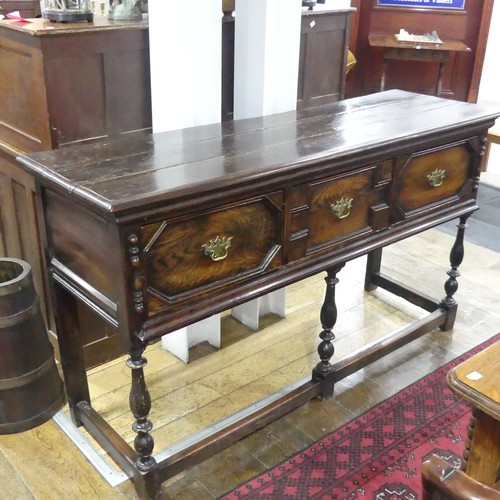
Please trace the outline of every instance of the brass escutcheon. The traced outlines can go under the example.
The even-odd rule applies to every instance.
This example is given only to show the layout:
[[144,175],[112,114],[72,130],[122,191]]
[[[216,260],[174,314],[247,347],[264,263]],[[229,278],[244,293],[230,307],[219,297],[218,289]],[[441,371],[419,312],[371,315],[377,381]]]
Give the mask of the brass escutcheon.
[[330,207],[335,216],[340,219],[345,218],[350,215],[350,209],[353,203],[353,198],[346,198],[342,197],[342,198],[334,203],[330,204]]
[[228,250],[231,244],[233,237],[222,237],[216,236],[216,238],[212,240],[207,244],[203,244],[202,247],[204,250],[204,254],[210,257],[214,261],[218,261],[222,260],[226,258],[228,254]]
[[427,179],[429,184],[434,187],[438,187],[439,186],[443,183],[446,173],[447,172],[443,169],[435,169],[427,175]]

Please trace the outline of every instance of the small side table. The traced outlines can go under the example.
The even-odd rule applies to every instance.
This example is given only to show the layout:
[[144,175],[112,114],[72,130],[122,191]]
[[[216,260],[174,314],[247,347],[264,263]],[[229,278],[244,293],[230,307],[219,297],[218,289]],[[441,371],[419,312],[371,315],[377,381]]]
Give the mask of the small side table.
[[398,42],[394,35],[389,35],[369,34],[369,43],[371,47],[377,47],[382,49],[384,61],[383,66],[380,85],[380,91],[385,91],[385,85],[387,60],[407,60],[439,63],[439,74],[436,86],[436,96],[441,95],[444,70],[449,58],[450,52],[469,52],[471,49],[462,42],[453,40],[449,41],[444,41],[440,44],[421,44],[409,42]]
[[463,399],[474,406],[474,411],[468,431],[468,438],[464,455],[466,462],[465,473],[486,486],[494,486],[500,479],[500,341],[496,343],[462,363],[450,371],[448,375],[448,383],[452,390]]

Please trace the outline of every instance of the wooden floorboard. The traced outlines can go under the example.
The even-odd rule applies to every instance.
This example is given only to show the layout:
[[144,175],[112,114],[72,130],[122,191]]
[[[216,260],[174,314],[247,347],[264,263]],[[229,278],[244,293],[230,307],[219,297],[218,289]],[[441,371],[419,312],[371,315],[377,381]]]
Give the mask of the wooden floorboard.
[[[500,253],[467,243],[456,299],[460,305],[454,332],[434,331],[337,383],[334,399],[326,401],[314,400],[244,439],[213,457],[164,483],[161,498],[192,499],[216,498],[241,483],[283,460],[419,378],[500,331],[500,292],[496,286],[500,281]],[[319,310],[324,294],[323,276],[319,274],[287,289],[287,318],[282,320],[272,317],[265,318],[258,333],[254,333],[226,315],[223,319],[223,348],[216,352],[206,345],[195,349],[190,363],[185,365],[156,344],[148,349],[147,382],[153,398],[152,415],[157,451],[290,383],[309,375],[317,359],[316,348],[320,331]],[[36,429],[15,435],[0,436],[0,498],[12,499],[107,499],[136,498],[130,481],[112,489],[55,424],[50,421]],[[337,294],[339,314],[335,330],[335,360],[426,313],[410,304],[405,304],[382,289],[367,294],[363,292],[364,258],[347,265],[340,273]],[[383,272],[433,297],[442,298],[449,265],[448,258],[453,238],[442,232],[433,230],[392,246],[384,251]],[[134,435],[130,428],[133,421],[128,409],[128,388],[130,372],[121,359],[91,371],[91,392],[95,406],[125,439],[132,440]]]

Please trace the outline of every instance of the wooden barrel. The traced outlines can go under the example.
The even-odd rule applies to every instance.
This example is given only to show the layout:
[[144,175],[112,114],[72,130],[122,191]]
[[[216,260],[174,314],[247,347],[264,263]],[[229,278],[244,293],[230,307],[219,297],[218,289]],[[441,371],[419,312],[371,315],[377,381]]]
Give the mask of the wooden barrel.
[[55,364],[52,346],[49,341],[39,304],[39,300],[33,284],[31,268],[28,263],[18,259],[0,258],[0,434],[20,432],[37,426],[48,420],[57,412],[64,402],[63,385]]

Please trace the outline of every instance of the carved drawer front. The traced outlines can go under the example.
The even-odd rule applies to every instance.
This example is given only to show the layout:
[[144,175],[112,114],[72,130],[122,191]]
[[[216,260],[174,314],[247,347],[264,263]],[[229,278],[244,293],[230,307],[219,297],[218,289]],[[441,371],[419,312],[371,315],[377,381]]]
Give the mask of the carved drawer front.
[[142,227],[142,244],[145,250],[145,259],[147,271],[148,303],[150,313],[166,304],[203,287],[219,285],[278,267],[282,262],[281,250],[282,202],[282,194],[255,199],[199,215],[189,217],[173,222],[163,221]]
[[473,153],[465,143],[442,149],[413,154],[401,168],[396,187],[398,192],[396,200],[399,210],[406,213],[444,201],[454,196],[459,196],[469,175],[470,168],[473,163]]
[[374,182],[377,167],[371,167],[361,172],[322,180],[309,186],[310,210],[308,219],[309,233],[309,251],[328,245],[338,240],[349,238],[372,231],[373,214],[371,207],[378,205],[383,201],[385,191],[379,187],[375,187]]

